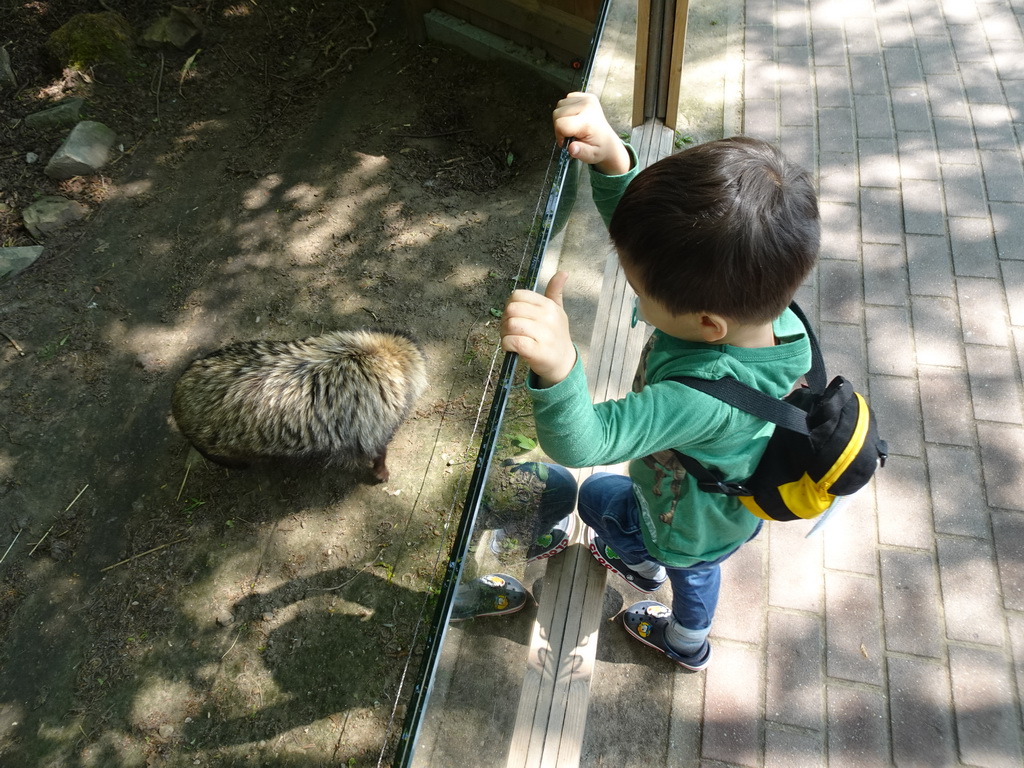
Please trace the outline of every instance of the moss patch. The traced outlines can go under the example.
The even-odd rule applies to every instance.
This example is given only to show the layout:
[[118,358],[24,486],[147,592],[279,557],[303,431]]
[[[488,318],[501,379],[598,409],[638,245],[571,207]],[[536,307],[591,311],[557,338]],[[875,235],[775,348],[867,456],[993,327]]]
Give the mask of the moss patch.
[[122,71],[129,69],[133,61],[132,48],[132,31],[128,22],[122,15],[112,12],[76,15],[51,35],[48,41],[48,48],[62,66],[83,70],[96,65],[112,65]]

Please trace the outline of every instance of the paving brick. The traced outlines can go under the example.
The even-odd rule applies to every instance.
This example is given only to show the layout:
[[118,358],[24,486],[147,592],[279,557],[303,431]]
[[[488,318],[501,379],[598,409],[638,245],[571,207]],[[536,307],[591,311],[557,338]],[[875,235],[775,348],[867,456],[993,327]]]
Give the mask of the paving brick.
[[939,533],[984,538],[990,538],[989,510],[986,501],[980,459],[975,449],[948,445],[928,444],[927,449],[928,473],[935,531]]
[[741,644],[721,643],[715,647],[715,661],[706,671],[705,704],[703,724],[702,757],[743,766],[760,766],[762,755],[760,725],[763,716],[762,703],[763,690],[760,663],[762,653],[758,648]]
[[1024,202],[1024,169],[1022,169],[1020,153],[1015,151],[988,151],[983,148],[980,153],[981,157],[986,195],[989,200],[1005,202]]
[[893,755],[893,762],[899,766],[952,766],[958,763],[953,736],[954,728],[949,675],[945,665],[915,658],[890,657],[888,664],[888,685]]
[[923,414],[925,440],[929,442],[974,447],[977,443],[968,379],[966,370],[924,366],[919,370],[920,402]]
[[777,46],[809,46],[810,40],[809,36],[808,9],[805,0],[778,0],[774,23],[776,29]]
[[915,372],[915,360],[908,350],[912,349],[909,319],[906,308],[871,306],[865,308],[865,323],[867,335],[868,364],[870,373],[901,376],[913,376]]
[[890,454],[898,456],[924,457],[923,443],[924,430],[921,413],[921,404],[918,394],[918,383],[916,379],[881,376],[871,376],[870,381],[869,401],[878,423],[880,434],[888,441]]
[[1003,653],[987,649],[950,646],[950,669],[960,755],[964,763],[985,768],[998,768],[1022,765],[1021,735],[1017,721],[1014,690],[1011,666]]
[[1024,259],[1024,204],[1018,203],[1010,203],[992,202],[990,205],[998,255],[1002,259]]
[[950,215],[960,217],[988,218],[989,210],[985,203],[981,166],[976,164],[958,164],[942,163],[940,167],[946,208]]
[[[908,179],[902,182],[902,191],[904,206],[904,228],[907,234],[928,234],[946,236],[946,227],[941,184],[937,181]],[[943,241],[943,250],[947,250]]]
[[1010,4],[979,4],[977,8],[980,17],[981,25],[990,44],[999,41],[1022,42],[1020,26]]
[[780,147],[788,159],[807,169],[813,169],[815,162],[815,139],[813,127],[809,125],[789,125],[783,124],[781,128]]
[[884,620],[884,634],[887,651],[941,659],[945,649],[942,640],[944,629],[941,615],[939,611],[940,595],[936,563],[932,554],[922,551],[898,550],[882,550],[880,554]]
[[1024,614],[1016,613],[1007,613],[1007,623],[1012,649],[1012,659],[1018,692],[1024,690]]
[[970,108],[970,116],[978,143],[981,148],[991,151],[1017,151],[1017,142],[1014,130],[1014,115],[1006,104],[996,103],[972,104]]
[[829,377],[840,374],[856,384],[864,386],[867,381],[866,352],[861,324],[855,325],[820,322],[818,326],[819,338]]
[[840,28],[829,28],[813,25],[811,38],[815,66],[845,66],[845,42],[843,32]]
[[[974,135],[970,121],[965,117],[947,117],[935,116],[933,121],[939,150],[940,162],[954,164],[972,164],[977,161],[974,144]],[[931,102],[934,106],[935,96],[930,94]]]
[[763,533],[758,538],[740,548],[722,567],[722,584],[719,607],[716,612],[713,633],[715,637],[750,643],[761,644],[764,638],[767,591],[765,573],[766,569],[767,545],[762,539]]
[[813,72],[818,108],[834,107],[844,107],[848,108],[852,106],[852,90],[848,70],[845,66],[816,66]]
[[824,584],[822,538],[819,534],[805,539],[807,526],[795,522],[791,524],[768,525],[769,543],[768,600],[770,606],[815,612],[820,612],[823,605]]
[[753,63],[772,61],[774,52],[774,27],[770,24],[758,24],[749,20],[744,26],[744,55],[748,69]]
[[[842,507],[834,512],[815,535],[823,537],[823,560],[826,568],[851,572],[873,577],[877,574],[875,492],[875,480],[853,496],[842,500]],[[886,510],[884,503],[880,508]]]
[[878,26],[882,44],[887,54],[892,52],[888,49],[898,48],[913,51],[914,38],[909,16],[902,11],[890,6],[886,11],[885,17]]
[[1014,261],[1006,261],[1001,263],[1001,271],[1009,315],[1010,324],[1014,326],[1024,326],[1024,262]]
[[957,285],[964,339],[966,343],[999,346],[1008,346],[1011,341],[1008,330],[1009,320],[1005,304],[1003,284],[1000,280],[966,277],[957,278]]
[[826,572],[826,665],[828,676],[869,684],[881,684],[883,679],[882,622],[879,586],[877,579],[837,572]]
[[858,16],[850,14],[843,21],[849,55],[871,55],[880,56],[881,52],[877,29],[873,15],[867,16]]
[[860,256],[861,235],[860,230],[860,220],[857,207],[852,205],[845,205],[823,201],[818,205],[822,231],[826,233],[821,246],[821,259],[841,259],[858,260]]
[[852,154],[855,150],[853,112],[851,108],[825,108],[818,111],[819,136],[819,148],[821,152],[826,153],[835,152]]
[[1002,104],[1005,97],[1000,82],[994,63],[989,57],[982,61],[961,63],[960,70],[965,93],[970,104]]
[[889,725],[886,718],[886,702],[882,690],[875,688],[857,687],[830,681],[827,691],[828,737],[828,768],[881,768],[891,765],[889,735]]
[[988,48],[986,39],[983,35],[979,35],[975,25],[955,25],[948,28],[957,60],[962,64],[966,62],[985,62],[990,60],[991,54]]
[[861,265],[854,261],[827,259],[822,259],[818,266],[821,316],[821,322],[831,322],[861,325],[864,301],[863,284]]
[[971,538],[940,536],[937,540],[939,569],[947,636],[952,640],[996,646],[1003,645],[1002,613],[998,593],[998,580],[994,563],[994,553],[991,542]]
[[922,132],[931,130],[931,119],[924,89],[911,87],[895,89],[891,91],[894,124],[897,131],[917,131]]
[[955,274],[970,277],[998,277],[997,257],[992,222],[986,219],[963,218],[956,216],[954,211],[949,211],[948,222]]
[[765,717],[774,722],[821,731],[825,724],[825,717],[822,622],[818,615],[770,611],[768,615],[768,653],[767,657]]
[[895,139],[891,138],[862,138],[858,140],[858,149],[861,185],[865,187],[885,187],[894,188],[898,187],[900,180],[900,168]]
[[782,726],[769,722],[766,725],[766,738],[764,762],[764,768],[824,768],[825,764],[823,733]]
[[938,150],[934,137],[931,132],[905,132],[901,131],[897,133],[900,174],[903,179],[917,179],[936,180],[940,179],[939,170]]
[[957,367],[963,366],[964,360],[961,340],[962,336],[959,330],[959,313],[957,303],[950,299],[936,297],[914,296],[912,303],[912,319],[918,365]]
[[923,71],[926,75],[935,74],[955,75],[957,71],[957,65],[951,44],[943,28],[941,35],[918,35],[917,40],[917,45]]
[[745,19],[747,25],[752,25],[765,26],[770,28],[774,26],[775,20],[772,7],[754,2],[748,2],[746,5]]
[[1002,589],[1003,605],[1010,610],[1024,611],[1024,515],[1018,512],[1008,512],[996,510],[992,512],[993,534],[997,558],[997,565]]
[[902,247],[895,245],[865,243],[863,249],[864,299],[868,304],[883,304],[895,306],[906,306],[909,300],[909,285],[906,259]]
[[819,157],[819,206],[824,203],[832,202],[845,204],[851,207],[856,206],[859,202],[858,178],[856,156],[852,154],[822,153]]
[[852,86],[854,94],[886,94],[887,86],[884,69],[884,63],[880,53],[871,55],[861,55],[851,54],[849,61]]
[[759,100],[749,99],[743,101],[743,133],[747,135],[762,139],[770,143],[778,144],[779,139],[777,105],[775,99],[765,99]]
[[780,99],[779,103],[782,125],[814,126],[814,110],[811,90],[808,83],[787,83],[780,84]]
[[780,77],[777,64],[770,61],[759,62],[756,67],[745,67],[743,89],[744,97],[751,99],[776,99],[776,83]]
[[[894,139],[895,135],[891,117],[889,99],[887,95],[859,94],[854,101],[857,134],[859,138],[885,138]],[[829,106],[845,106],[843,103]]]
[[902,244],[903,222],[903,215],[900,195],[896,190],[862,187],[861,192],[861,222],[862,238],[865,242]]
[[1024,412],[1022,412],[1020,388],[1017,383],[1016,369],[1011,351],[1004,347],[967,345],[966,350],[969,376],[974,406],[975,418],[990,421],[1018,424],[1024,423]]
[[908,234],[906,238],[908,278],[911,294],[950,297],[955,296],[955,286],[951,251],[945,236],[920,236]]
[[885,545],[929,549],[933,548],[934,538],[931,503],[923,459],[901,456],[888,460],[886,466],[877,473],[875,479],[879,502],[878,529],[878,541]]
[[1000,80],[1018,80],[1024,78],[1024,63],[1020,54],[1022,47],[1021,40],[989,40],[993,53],[993,60]]
[[[966,120],[968,116],[968,110],[966,98],[959,78],[955,75],[927,75],[926,81],[928,100],[934,118],[941,118]],[[962,131],[969,131],[969,126],[960,127],[954,124],[950,129],[958,128]],[[938,132],[938,124],[932,127]],[[939,134],[944,135],[945,131]]]

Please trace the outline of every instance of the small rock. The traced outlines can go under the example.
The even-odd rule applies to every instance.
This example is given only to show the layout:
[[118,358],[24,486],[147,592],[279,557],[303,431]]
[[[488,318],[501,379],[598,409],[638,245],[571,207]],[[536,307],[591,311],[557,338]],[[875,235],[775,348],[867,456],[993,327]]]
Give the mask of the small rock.
[[172,6],[170,14],[156,20],[140,37],[139,44],[145,47],[155,49],[172,47],[182,51],[192,48],[199,41],[202,31],[202,25],[199,17],[187,8]]
[[50,541],[49,550],[50,557],[57,562],[62,562],[70,557],[72,550],[70,544],[60,539],[54,539]]
[[33,152],[28,152],[25,159],[27,164],[33,164],[37,162],[39,158],[39,155]]
[[169,739],[173,734],[175,729],[172,725],[166,724],[159,727],[158,732],[160,737],[164,739]]
[[33,236],[41,239],[76,221],[85,217],[89,212],[89,208],[81,203],[58,196],[44,196],[22,212],[23,219],[26,227]]
[[115,132],[101,123],[87,120],[78,123],[72,130],[65,141],[49,161],[43,172],[50,178],[61,180],[69,179],[75,176],[96,174],[108,161],[115,138]]
[[11,65],[10,58],[6,48],[0,47],[0,90],[17,89],[17,81]]
[[15,276],[33,264],[43,254],[44,246],[21,246],[0,248],[0,279],[11,277]]
[[234,623],[234,616],[230,611],[226,609],[219,613],[216,619],[217,624],[224,627],[229,626]]
[[67,125],[71,126],[77,124],[81,119],[81,115],[85,100],[81,98],[72,98],[57,105],[26,116],[24,120],[26,127],[34,129],[49,128]]

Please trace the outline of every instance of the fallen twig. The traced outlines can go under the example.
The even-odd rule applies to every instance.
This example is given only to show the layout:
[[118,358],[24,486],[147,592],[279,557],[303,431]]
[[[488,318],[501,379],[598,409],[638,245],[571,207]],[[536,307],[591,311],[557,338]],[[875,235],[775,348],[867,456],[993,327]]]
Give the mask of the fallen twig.
[[25,356],[25,352],[18,342],[4,331],[0,330],[0,334],[7,339],[10,343],[18,352],[20,356]]
[[31,557],[34,553],[47,537],[52,530],[55,524],[55,522],[40,539],[36,543],[28,553],[28,557]]
[[372,50],[372,38],[377,34],[377,29],[364,7],[360,6],[359,7],[371,29],[370,33],[365,38],[365,45],[355,46],[350,46],[338,56],[336,63],[331,67],[322,72],[317,79],[322,80],[335,69],[339,66],[347,55],[354,50]]
[[9,553],[20,536],[22,531],[20,528],[9,546],[2,557],[0,557],[0,565]]
[[190,536],[184,536],[174,541],[163,544],[133,556],[101,569],[100,572],[104,572],[120,566],[137,559],[156,552],[186,540]]

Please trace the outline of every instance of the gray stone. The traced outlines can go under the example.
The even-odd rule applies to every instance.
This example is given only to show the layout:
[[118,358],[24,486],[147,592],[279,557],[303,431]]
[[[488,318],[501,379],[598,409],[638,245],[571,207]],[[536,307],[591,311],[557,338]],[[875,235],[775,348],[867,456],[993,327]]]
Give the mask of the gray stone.
[[26,116],[24,122],[27,127],[35,129],[46,128],[68,125],[74,125],[81,120],[81,112],[86,100],[80,98],[72,98],[50,108]]
[[172,47],[179,50],[186,50],[194,46],[199,41],[202,31],[201,23],[198,16],[188,9],[172,6],[170,15],[159,18],[142,34],[139,40],[139,44],[145,47],[155,49],[168,48]]
[[93,121],[81,121],[72,130],[62,145],[51,158],[44,171],[48,177],[61,180],[79,176],[94,174],[99,171],[108,160],[115,138],[115,132],[101,123]]
[[30,266],[40,257],[44,250],[43,246],[34,246],[8,247],[0,248],[0,279],[10,278],[15,276]]
[[9,55],[5,48],[0,47],[0,90],[17,89],[17,83],[15,75],[12,68]]
[[45,196],[23,211],[23,219],[26,227],[35,238],[43,238],[74,222],[83,218],[89,213],[89,208],[81,203],[58,196]]

